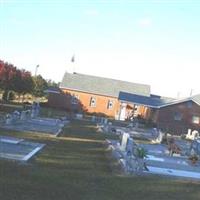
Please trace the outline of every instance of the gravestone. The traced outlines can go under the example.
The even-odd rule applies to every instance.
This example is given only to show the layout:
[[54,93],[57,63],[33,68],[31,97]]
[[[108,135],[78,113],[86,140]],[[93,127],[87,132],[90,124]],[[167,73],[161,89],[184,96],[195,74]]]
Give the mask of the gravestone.
[[40,108],[40,106],[39,102],[36,102],[36,118],[39,114]]
[[6,125],[11,125],[13,120],[12,115],[8,114],[6,116]]
[[159,134],[157,139],[160,144],[163,140],[163,137],[164,135],[159,129]]
[[31,116],[31,110],[26,110],[26,117],[28,120]]
[[16,110],[12,113],[12,116],[13,120],[18,120],[20,117],[20,112]]
[[156,139],[153,140],[154,143],[161,143],[163,139],[163,133],[158,129],[157,128],[153,128],[153,131],[156,136],[157,136]]
[[104,118],[104,124],[107,124],[108,123],[108,119],[106,118]]
[[33,102],[32,107],[31,113],[31,117],[34,118],[38,116],[39,115],[40,107],[39,102]]
[[27,118],[27,113],[26,115],[27,112],[26,111],[22,111],[20,116],[20,120],[26,120]]
[[104,117],[101,117],[100,119],[100,123],[103,124],[104,124]]
[[[198,139],[197,139],[193,141],[191,145],[191,152],[193,150],[199,157],[200,155],[200,140]],[[189,153],[192,154],[192,152]]]
[[133,150],[134,142],[132,138],[130,136],[127,141],[126,149],[127,155],[131,156],[132,154],[133,156]]
[[36,116],[36,108],[37,110],[36,106],[36,102],[33,102],[32,107],[31,114],[31,118],[37,117]]
[[199,132],[197,130],[193,130],[193,131],[190,129],[188,129],[188,132],[186,136],[186,139],[194,140],[199,137]]
[[96,121],[96,117],[94,116],[92,116],[91,121],[94,122]]
[[126,149],[128,138],[131,136],[127,133],[123,133],[121,141],[120,147],[122,151],[125,151]]

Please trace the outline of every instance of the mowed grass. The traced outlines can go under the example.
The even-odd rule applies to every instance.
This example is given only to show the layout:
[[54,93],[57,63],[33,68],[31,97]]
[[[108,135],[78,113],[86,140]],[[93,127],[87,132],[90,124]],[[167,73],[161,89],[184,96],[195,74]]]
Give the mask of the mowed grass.
[[196,182],[192,182],[172,179],[156,176],[134,176],[130,177],[117,174],[112,172],[104,143],[106,136],[100,133],[96,133],[95,126],[88,122],[74,121],[66,127],[61,135],[57,138],[42,134],[34,134],[0,130],[1,135],[6,135],[29,139],[29,140],[44,143],[46,144],[45,148],[31,160],[26,164],[15,162],[0,160],[0,199],[5,200],[76,200],[127,200],[131,199],[140,200],[158,200],[185,199],[189,200],[194,199],[200,199],[200,184]]

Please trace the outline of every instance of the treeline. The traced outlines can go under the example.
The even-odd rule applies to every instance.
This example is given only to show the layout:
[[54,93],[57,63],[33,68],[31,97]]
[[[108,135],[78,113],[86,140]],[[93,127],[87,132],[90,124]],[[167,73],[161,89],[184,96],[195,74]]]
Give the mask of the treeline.
[[50,86],[57,86],[59,85],[50,80],[48,81],[44,79],[41,75],[36,76],[32,76],[30,72],[23,69],[19,69],[15,66],[12,64],[0,60],[0,88],[3,92],[3,98],[4,100],[8,100],[13,99],[15,94],[20,95],[30,94],[37,97],[41,97],[44,96],[44,90],[48,88]]

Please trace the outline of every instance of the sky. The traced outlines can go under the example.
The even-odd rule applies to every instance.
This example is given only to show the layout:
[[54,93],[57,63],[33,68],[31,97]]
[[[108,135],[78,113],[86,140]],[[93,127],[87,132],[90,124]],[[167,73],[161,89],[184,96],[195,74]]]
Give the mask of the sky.
[[[200,15],[200,0],[0,0],[0,59],[11,63],[19,68],[29,70],[34,75],[37,64],[39,67],[36,73],[41,75],[46,79],[50,79],[60,83],[63,76],[66,71],[87,74],[104,77],[151,85],[151,93],[171,97],[183,97],[200,93]],[[74,54],[75,62],[71,63],[71,59]]]

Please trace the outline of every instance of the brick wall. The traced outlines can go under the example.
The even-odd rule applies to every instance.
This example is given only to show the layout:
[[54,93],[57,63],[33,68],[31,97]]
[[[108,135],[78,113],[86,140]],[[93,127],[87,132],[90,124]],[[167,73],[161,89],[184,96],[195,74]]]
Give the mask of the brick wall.
[[[200,106],[195,103],[191,101],[190,101],[182,103],[173,105],[172,105],[165,107],[159,109],[159,111],[157,111],[157,120],[156,120],[159,127],[174,134],[178,135],[182,134],[186,134],[188,129],[190,128],[193,130],[200,130],[200,123],[196,124],[192,122],[193,115],[194,116],[200,117]],[[176,115],[178,119],[180,117],[179,121],[177,118],[175,121],[175,115]]]
[[[69,90],[63,89],[64,94],[65,93],[69,93],[72,96],[74,96],[78,98],[78,99],[84,107],[84,110],[90,113],[101,113],[111,117],[115,117],[115,115],[119,112],[120,108],[120,104],[117,98],[105,96],[94,94],[87,93],[73,90]],[[113,102],[113,106],[110,108],[108,108],[108,104],[111,100]],[[96,102],[92,107],[91,102],[91,98],[94,98]]]
[[[60,94],[56,94],[50,93],[48,98],[48,102],[49,106],[52,106],[58,108],[62,108],[71,111],[76,111],[78,112],[82,110],[91,113],[102,114],[115,118],[115,116],[119,114],[120,110],[120,103],[118,99],[119,98],[94,94],[83,92],[72,90],[66,89],[62,89],[63,93]],[[147,114],[147,110],[144,106],[140,106],[139,105],[137,114],[142,115],[140,116],[145,117],[146,112]],[[96,102],[92,107],[91,103],[91,98],[94,98]],[[78,99],[77,100],[77,104],[72,104],[72,98]],[[109,105],[109,101],[113,103],[112,107],[109,108],[108,103]],[[127,111],[128,113],[128,109],[127,107]],[[131,107],[133,106],[128,106]]]

